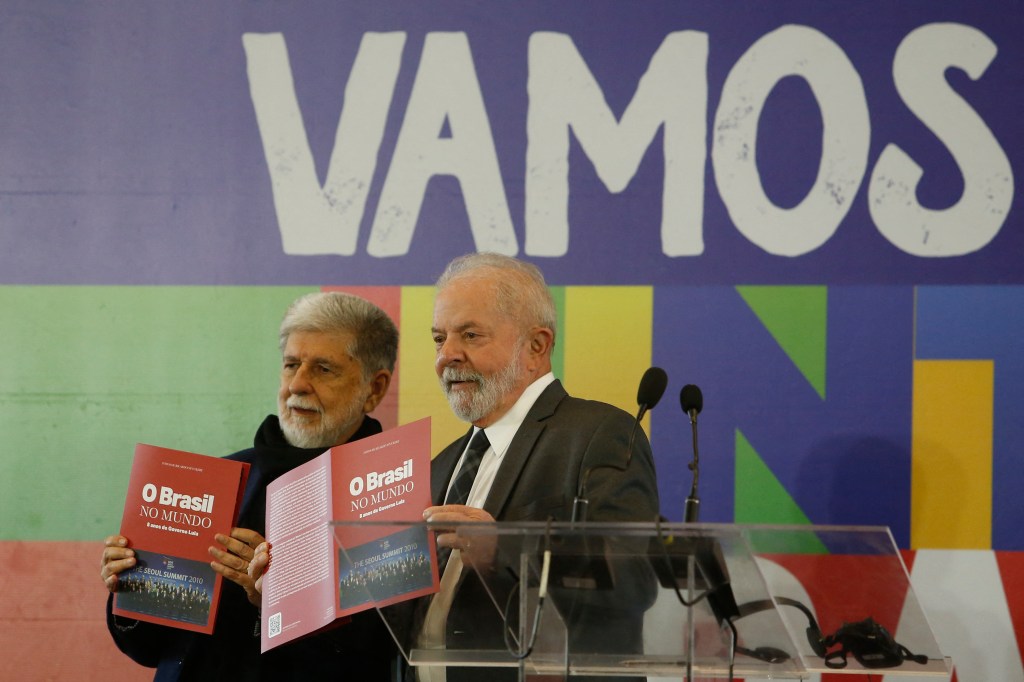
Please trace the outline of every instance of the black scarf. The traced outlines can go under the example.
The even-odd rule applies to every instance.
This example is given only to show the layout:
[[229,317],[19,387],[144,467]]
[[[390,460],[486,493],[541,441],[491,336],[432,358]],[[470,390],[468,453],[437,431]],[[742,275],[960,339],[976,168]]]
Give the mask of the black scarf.
[[[254,437],[254,447],[228,456],[232,459],[249,462],[251,466],[237,525],[265,534],[266,487],[273,481],[282,475],[322,454],[329,448],[299,448],[291,445],[286,441],[277,416],[271,414],[262,423]],[[366,415],[360,426],[347,442],[352,442],[381,432],[382,428],[378,420]]]

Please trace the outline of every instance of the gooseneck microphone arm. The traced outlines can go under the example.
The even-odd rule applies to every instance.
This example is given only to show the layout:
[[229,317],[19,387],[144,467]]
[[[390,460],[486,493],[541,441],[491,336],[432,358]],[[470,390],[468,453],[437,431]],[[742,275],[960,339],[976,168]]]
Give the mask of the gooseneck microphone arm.
[[684,520],[687,522],[697,522],[699,514],[699,503],[698,490],[700,469],[699,469],[698,430],[696,420],[691,420],[691,425],[693,448],[693,459],[688,467],[692,472],[692,480],[691,489],[685,503],[685,509]]
[[637,400],[639,408],[631,429],[628,441],[627,452],[624,465],[604,464],[586,469],[581,477],[576,497],[573,502],[572,517],[572,522],[585,521],[589,502],[587,495],[587,487],[591,473],[600,468],[611,468],[625,472],[631,462],[635,437],[641,421],[646,412],[654,407],[660,400],[667,386],[667,373],[659,367],[650,367],[644,374],[640,382],[637,395]]
[[699,475],[699,460],[698,437],[697,417],[703,406],[703,397],[700,389],[696,385],[688,384],[682,388],[680,396],[681,407],[688,416],[691,424],[693,455],[693,459],[688,467],[693,473],[690,493],[685,502],[684,511],[684,522],[697,522],[699,517],[699,499],[698,495]]

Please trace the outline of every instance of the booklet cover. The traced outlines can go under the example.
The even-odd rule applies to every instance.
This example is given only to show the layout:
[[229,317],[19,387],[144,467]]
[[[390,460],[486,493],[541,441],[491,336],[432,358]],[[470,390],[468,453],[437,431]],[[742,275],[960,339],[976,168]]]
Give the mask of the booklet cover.
[[136,554],[137,565],[119,575],[113,603],[113,613],[125,617],[206,633],[212,633],[223,578],[211,569],[208,547],[215,544],[214,534],[229,532],[235,524],[249,469],[246,463],[138,443],[135,452],[120,531]]
[[430,505],[430,419],[426,418],[353,442],[338,446],[275,480],[267,487],[266,536],[271,545],[271,562],[263,581],[261,644],[262,652],[306,635],[357,612],[437,592],[438,586],[436,550],[423,526],[394,531],[374,526],[351,526],[344,529],[345,536],[337,546],[330,521],[421,521],[422,511]]

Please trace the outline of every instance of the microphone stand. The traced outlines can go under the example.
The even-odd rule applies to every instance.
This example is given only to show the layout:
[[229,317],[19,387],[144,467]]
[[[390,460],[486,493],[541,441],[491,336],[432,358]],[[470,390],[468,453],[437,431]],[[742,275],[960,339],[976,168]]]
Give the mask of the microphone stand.
[[585,470],[583,475],[572,508],[571,523],[585,522],[589,505],[589,500],[587,496],[587,486],[591,474],[594,470],[602,468],[612,468],[623,471],[627,470],[632,458],[633,445],[635,441],[635,436],[641,420],[649,408],[647,404],[642,403],[634,420],[628,441],[626,462],[624,468],[617,465],[603,465]]
[[683,412],[689,417],[692,435],[693,459],[688,466],[693,473],[691,490],[684,507],[684,522],[691,523],[697,522],[699,517],[699,501],[698,497],[699,473],[699,461],[697,416],[703,407],[703,394],[696,385],[689,384],[684,386],[680,394],[680,401]]
[[614,464],[603,464],[588,469],[583,472],[573,504],[571,518],[572,525],[586,520],[589,503],[587,496],[587,488],[590,476],[595,469],[610,468],[625,472],[631,463],[635,438],[640,427],[640,423],[645,414],[655,406],[661,398],[667,385],[667,375],[664,370],[658,367],[650,367],[644,374],[641,379],[637,394],[637,403],[639,408],[629,435],[626,456],[624,465]]
[[687,467],[693,472],[691,489],[689,495],[685,501],[684,510],[684,522],[689,523],[697,522],[699,517],[699,507],[700,503],[698,497],[699,469],[698,433],[696,415],[696,410],[692,409],[689,412],[692,434],[693,460]]

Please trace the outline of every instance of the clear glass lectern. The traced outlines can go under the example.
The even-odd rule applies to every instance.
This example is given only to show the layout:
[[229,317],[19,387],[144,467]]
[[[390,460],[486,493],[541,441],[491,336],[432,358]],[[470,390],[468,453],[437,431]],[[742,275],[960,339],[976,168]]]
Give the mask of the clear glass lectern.
[[[360,591],[359,600],[378,609],[408,665],[513,669],[521,681],[536,675],[551,679],[574,676],[686,679],[807,679],[814,673],[834,672],[948,680],[952,664],[941,652],[913,590],[903,560],[887,527],[753,526],[719,524],[498,522],[462,524],[455,529],[459,544],[438,595],[393,605],[394,584],[369,579],[346,589]],[[343,542],[348,526],[376,526],[381,536],[426,524],[367,522],[332,523],[340,561],[366,553]],[[866,639],[855,637],[867,624],[874,628]]]

